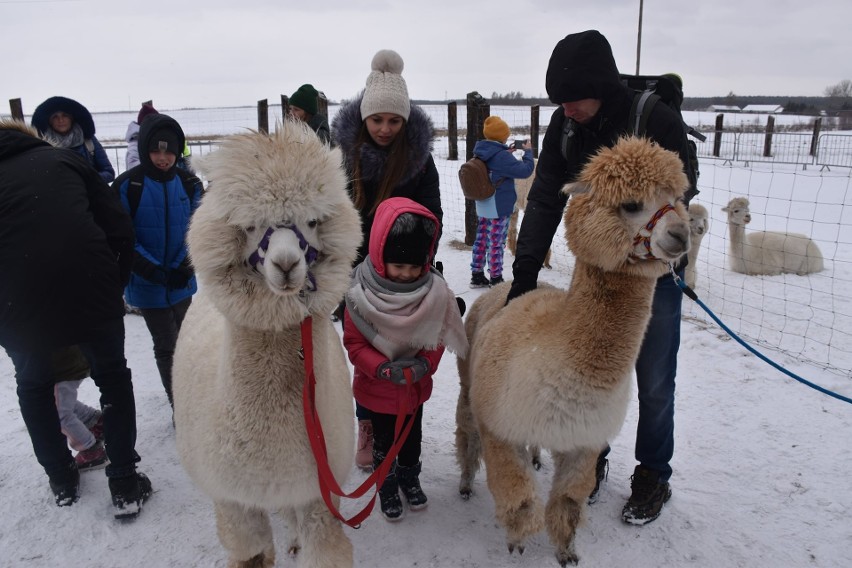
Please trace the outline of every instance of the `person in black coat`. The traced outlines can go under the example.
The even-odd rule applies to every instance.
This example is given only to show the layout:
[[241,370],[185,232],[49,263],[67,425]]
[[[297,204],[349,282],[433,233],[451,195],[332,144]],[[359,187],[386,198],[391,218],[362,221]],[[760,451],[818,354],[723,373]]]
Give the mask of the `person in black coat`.
[[[619,137],[633,133],[628,120],[635,92],[622,85],[610,45],[604,36],[594,29],[566,36],[556,46],[548,63],[546,87],[550,100],[559,107],[553,114],[547,129],[517,242],[516,259],[513,265],[513,281],[506,303],[537,286],[537,279],[568,200],[560,188],[574,180],[592,156],[602,147],[612,147]],[[656,519],[671,493],[668,481],[672,473],[670,463],[674,447],[674,397],[677,356],[680,341],[681,291],[667,274],[658,281],[653,302],[651,318],[636,365],[639,409],[635,456],[639,462],[632,477],[632,494],[622,512],[622,519],[629,524],[643,525]],[[650,114],[645,135],[664,148],[679,154],[692,187],[685,194],[687,203],[696,194],[695,175],[690,166],[686,136],[681,117],[666,105],[657,103]],[[589,501],[595,501],[608,466],[606,447],[600,455],[597,466],[597,483]]]
[[36,458],[47,474],[57,505],[72,505],[79,497],[79,472],[62,433],[54,398],[53,352],[64,346],[78,345],[89,362],[92,378],[100,389],[107,455],[111,463],[106,467],[116,518],[135,516],[152,489],[149,480],[137,470],[135,403],[131,375],[124,355],[123,288],[129,277],[133,255],[134,234],[132,222],[114,193],[85,159],[70,150],[55,148],[38,137],[35,130],[14,120],[0,120],[0,341],[14,364],[21,412],[31,438]]

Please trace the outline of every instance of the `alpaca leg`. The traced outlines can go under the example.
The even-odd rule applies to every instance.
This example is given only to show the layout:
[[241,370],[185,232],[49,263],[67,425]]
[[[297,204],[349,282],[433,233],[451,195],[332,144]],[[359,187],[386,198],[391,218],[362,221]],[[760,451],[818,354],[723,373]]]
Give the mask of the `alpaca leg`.
[[545,267],[543,268],[552,269],[551,260],[551,253],[552,253],[551,249],[548,249],[543,265]]
[[595,467],[599,451],[584,448],[565,453],[561,452],[553,454],[554,472],[552,487],[545,514],[548,534],[556,549],[556,558],[560,565],[575,564],[580,560],[575,551],[575,533],[588,497],[595,485]]
[[464,500],[468,499],[472,493],[472,484],[480,465],[481,445],[480,439],[470,407],[469,390],[463,385],[457,402],[456,417],[455,445],[457,462],[461,469],[461,473],[459,485],[459,493]]
[[317,500],[306,506],[296,509],[296,515],[299,541],[302,545],[298,558],[297,567],[302,568],[351,568],[353,564],[353,547],[351,542],[344,533],[341,522],[330,513],[323,501]]
[[542,466],[541,459],[541,450],[540,446],[536,445],[529,445],[528,449],[530,460],[535,470],[540,470]]
[[519,209],[516,205],[510,217],[508,230],[507,243],[508,248],[514,257],[516,253],[517,241],[517,226],[519,213]]
[[536,487],[528,461],[528,455],[525,447],[518,447],[498,439],[480,427],[482,438],[482,447],[488,485],[494,499],[497,519],[506,528],[508,549],[511,553],[517,547],[521,554],[524,550],[524,541],[527,537],[540,531],[544,523],[544,513],[542,505],[537,496]]
[[218,537],[221,543],[229,553],[228,568],[271,568],[275,562],[275,556],[272,532],[268,516],[266,512],[260,509],[250,508],[236,502],[214,502]]
[[286,507],[279,511],[287,526],[289,537],[287,549],[288,553],[292,556],[296,556],[301,548],[298,533],[298,523],[295,509],[291,507]]

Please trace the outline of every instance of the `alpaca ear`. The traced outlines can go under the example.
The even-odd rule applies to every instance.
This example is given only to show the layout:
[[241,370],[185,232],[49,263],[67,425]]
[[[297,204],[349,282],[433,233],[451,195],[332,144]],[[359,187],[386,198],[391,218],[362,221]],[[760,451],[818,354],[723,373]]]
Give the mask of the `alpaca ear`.
[[564,194],[569,196],[587,193],[591,191],[591,186],[585,183],[581,182],[575,182],[564,185],[561,191]]

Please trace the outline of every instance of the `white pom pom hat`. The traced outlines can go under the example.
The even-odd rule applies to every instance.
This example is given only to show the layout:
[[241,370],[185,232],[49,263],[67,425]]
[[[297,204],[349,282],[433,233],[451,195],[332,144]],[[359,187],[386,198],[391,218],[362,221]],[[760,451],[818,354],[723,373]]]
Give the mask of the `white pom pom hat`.
[[392,113],[400,116],[407,121],[410,114],[410,102],[406,82],[401,76],[404,66],[403,58],[396,52],[392,50],[380,50],[374,55],[371,65],[372,70],[366,81],[366,87],[360,108],[362,120],[377,113]]

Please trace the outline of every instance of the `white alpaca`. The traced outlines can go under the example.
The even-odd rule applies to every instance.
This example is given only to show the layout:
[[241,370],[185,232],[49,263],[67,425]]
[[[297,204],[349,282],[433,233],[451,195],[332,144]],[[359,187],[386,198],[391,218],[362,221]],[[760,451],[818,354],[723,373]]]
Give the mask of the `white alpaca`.
[[[587,499],[595,484],[595,463],[600,450],[620,431],[630,397],[633,368],[649,317],[656,280],[668,270],[665,261],[675,261],[689,249],[689,230],[685,208],[679,199],[689,184],[677,155],[639,138],[622,139],[611,149],[602,149],[587,165],[574,189],[565,216],[566,239],[577,260],[569,291],[542,285],[504,306],[510,284],[494,287],[475,301],[465,323],[472,350],[467,359],[458,359],[461,388],[457,409],[456,452],[462,471],[459,489],[463,497],[470,496],[481,453],[486,465],[487,483],[495,501],[497,520],[506,528],[509,551],[524,549],[524,539],[546,527],[561,566],[579,561],[574,546],[575,532]],[[526,444],[552,450],[554,473],[551,494],[545,511],[537,495]],[[649,234],[644,227],[658,212],[663,213]]]
[[685,282],[689,287],[694,289],[696,282],[696,278],[697,258],[701,243],[704,237],[709,231],[709,218],[707,209],[702,205],[692,202],[689,206],[688,212],[689,216],[690,236],[691,245],[687,254],[688,260],[688,264],[685,270]]
[[348,197],[339,150],[331,150],[301,123],[286,121],[275,134],[249,133],[226,138],[220,149],[193,164],[212,182],[191,222],[187,241],[200,286],[180,331],[173,371],[177,447],[183,465],[192,479],[214,502],[219,540],[229,553],[229,567],[274,566],[275,552],[268,512],[282,512],[291,530],[290,552],[298,552],[298,567],[335,568],[353,565],[352,545],[321,499],[314,456],[307,436],[302,404],[302,387],[305,381],[300,322],[313,315],[313,366],[317,380],[316,403],[325,436],[331,470],[341,485],[352,465],[354,453],[354,417],[349,372],[340,340],[329,318],[348,286],[349,274],[361,236],[359,219]]
[[[515,179],[516,201],[513,211],[510,217],[507,240],[507,246],[514,257],[516,255],[518,226],[519,211],[525,210],[530,189],[535,178],[535,172],[527,178]],[[543,264],[545,268],[551,269],[551,250],[548,251]],[[537,167],[537,159],[534,161]]]
[[775,275],[783,273],[794,273],[800,275],[822,271],[824,267],[822,254],[815,242],[805,235],[794,233],[771,231],[764,231],[745,234],[745,225],[751,221],[748,198],[735,197],[721,210],[727,213],[730,239],[730,269],[736,272],[752,275]]

